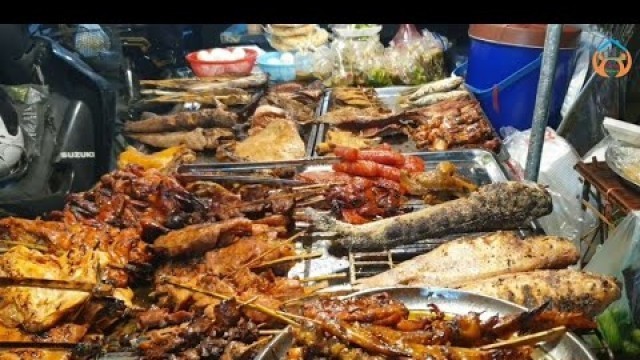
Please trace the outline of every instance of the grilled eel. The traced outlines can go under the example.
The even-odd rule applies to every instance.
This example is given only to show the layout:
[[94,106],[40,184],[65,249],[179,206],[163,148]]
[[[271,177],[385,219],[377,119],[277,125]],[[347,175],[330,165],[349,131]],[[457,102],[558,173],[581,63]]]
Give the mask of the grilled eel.
[[413,212],[361,225],[352,225],[337,220],[326,214],[322,214],[310,208],[306,209],[306,213],[320,231],[336,232],[334,242],[346,248],[361,250],[375,250],[386,249],[428,238],[435,238],[453,233],[458,233],[513,229],[526,226],[532,221],[553,211],[551,195],[541,185],[512,181],[485,185],[468,197],[454,200]]
[[[594,316],[600,313],[610,304],[619,298],[621,294],[621,289],[615,278],[587,272],[566,269],[562,270],[541,270],[522,273],[506,274],[485,279],[472,281],[458,286],[460,290],[468,291],[498,298],[516,303],[529,308],[537,307],[549,301],[550,309],[566,312],[580,312],[590,316]],[[416,282],[409,285],[418,285]]]
[[542,269],[553,269],[564,268],[577,262],[579,258],[579,253],[574,244],[569,240],[553,236],[534,236],[522,240],[515,232],[504,232],[500,231],[476,237],[469,237],[453,240],[438,247],[430,252],[406,261],[391,269],[380,274],[359,281],[358,288],[366,288],[402,285],[410,283],[422,286],[451,287],[467,282],[503,274]]
[[213,108],[211,109],[204,109],[192,112],[187,111],[174,114],[153,117],[143,120],[126,122],[124,131],[128,133],[156,133],[176,131],[189,131],[198,128],[210,128],[214,127],[231,128],[237,123],[238,119],[237,115],[222,108]]

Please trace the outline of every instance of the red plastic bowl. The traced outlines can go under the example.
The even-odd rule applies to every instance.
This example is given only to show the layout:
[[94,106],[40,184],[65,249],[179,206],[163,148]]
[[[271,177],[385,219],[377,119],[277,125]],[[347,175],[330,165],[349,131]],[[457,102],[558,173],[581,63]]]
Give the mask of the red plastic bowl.
[[[238,75],[246,75],[250,74],[255,64],[257,56],[257,51],[250,49],[244,49],[246,55],[243,59],[231,61],[202,61],[197,58],[197,52],[191,52],[186,57],[194,74],[199,77],[211,77],[229,74]],[[227,48],[231,52],[234,48]]]

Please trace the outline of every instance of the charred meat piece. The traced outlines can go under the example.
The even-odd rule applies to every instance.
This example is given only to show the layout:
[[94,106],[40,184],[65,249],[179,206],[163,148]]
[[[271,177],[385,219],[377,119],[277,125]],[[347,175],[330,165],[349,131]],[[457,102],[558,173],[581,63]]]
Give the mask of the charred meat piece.
[[227,245],[234,241],[236,236],[250,233],[252,223],[250,220],[242,218],[236,218],[216,223],[191,225],[185,228],[171,232],[156,239],[154,243],[154,248],[158,251],[172,257],[191,254],[191,255],[201,253],[218,247],[222,247]]
[[408,317],[409,311],[404,304],[393,299],[387,293],[376,294],[376,295],[359,298],[353,298],[342,300],[331,298],[320,299],[304,304],[302,311],[303,316],[314,319],[329,318],[352,322],[364,322],[373,324],[394,326],[402,320]]
[[184,146],[194,151],[215,150],[224,140],[231,140],[235,138],[233,131],[229,129],[219,128],[204,129],[202,128],[197,128],[190,131],[163,132],[161,133],[136,133],[128,134],[127,136],[139,142],[159,148],[168,148],[178,146]]
[[132,122],[125,123],[125,133],[156,133],[176,131],[189,131],[198,128],[210,128],[214,127],[231,128],[236,124],[238,120],[236,114],[220,108],[206,109],[193,112],[182,112],[175,114],[153,117],[148,119]]

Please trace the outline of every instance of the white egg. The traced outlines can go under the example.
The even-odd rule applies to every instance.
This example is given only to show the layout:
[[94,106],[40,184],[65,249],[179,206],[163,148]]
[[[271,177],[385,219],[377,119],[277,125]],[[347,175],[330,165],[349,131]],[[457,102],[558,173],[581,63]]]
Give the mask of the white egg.
[[219,48],[215,48],[209,53],[212,57],[212,61],[228,61],[232,59],[231,54],[228,50]]
[[280,59],[276,58],[269,58],[268,60],[267,58],[266,64],[271,65],[279,65],[281,64]]
[[295,59],[292,53],[286,52],[281,55],[280,60],[283,64],[288,64],[286,65],[294,64],[295,60]]
[[235,60],[239,60],[245,58],[245,50],[241,48],[234,48],[231,53],[233,59]]
[[207,61],[207,60],[209,57],[209,52],[205,50],[202,50],[197,53],[197,58],[198,60]]

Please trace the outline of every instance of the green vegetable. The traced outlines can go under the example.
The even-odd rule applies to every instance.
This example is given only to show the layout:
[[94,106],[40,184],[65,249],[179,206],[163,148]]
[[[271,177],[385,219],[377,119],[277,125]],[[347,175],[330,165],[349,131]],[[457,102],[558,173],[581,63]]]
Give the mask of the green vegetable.
[[630,337],[635,343],[640,345],[640,329],[635,329],[631,332]]
[[640,355],[640,345],[630,341],[624,341],[623,344],[623,350],[626,355],[633,356],[635,357]]
[[613,311],[607,310],[597,318],[598,327],[606,340],[608,345],[614,352],[618,352],[622,350],[623,344],[623,338],[617,323],[616,318]]
[[374,25],[372,24],[355,24],[354,28],[357,29],[364,29],[374,27]]
[[393,84],[391,76],[389,72],[382,68],[377,68],[370,71],[367,78],[369,86],[380,87],[389,86]]

